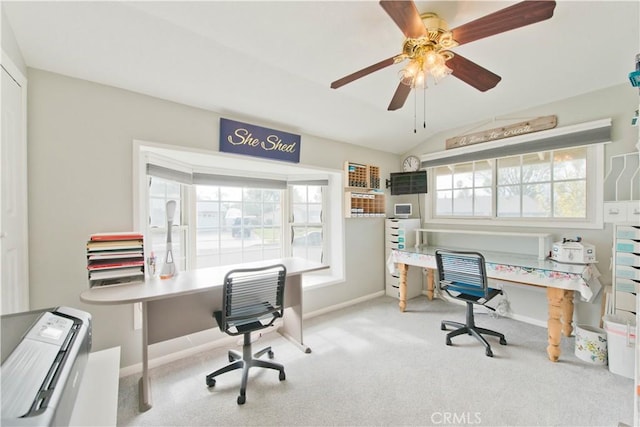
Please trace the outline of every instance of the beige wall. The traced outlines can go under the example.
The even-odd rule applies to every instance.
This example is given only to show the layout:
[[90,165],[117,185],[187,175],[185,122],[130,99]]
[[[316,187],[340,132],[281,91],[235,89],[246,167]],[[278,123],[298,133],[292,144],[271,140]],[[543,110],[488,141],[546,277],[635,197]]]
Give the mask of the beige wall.
[[[96,232],[130,230],[133,224],[132,177],[132,143],[134,139],[159,142],[193,148],[218,151],[219,115],[214,113],[102,85],[29,68],[28,118],[29,170],[30,291],[32,309],[60,305],[69,305],[92,313],[94,322],[94,350],[118,345],[122,347],[122,367],[140,362],[140,333],[132,329],[133,315],[131,306],[94,306],[81,303],[78,296],[87,286],[85,243],[89,235]],[[305,312],[315,311],[384,290],[384,264],[383,219],[346,219],[346,282],[308,292],[304,294]],[[302,134],[300,163],[310,165],[341,170],[345,160],[380,165],[383,178],[398,167],[398,156]],[[250,122],[287,131],[293,130],[258,121]]]

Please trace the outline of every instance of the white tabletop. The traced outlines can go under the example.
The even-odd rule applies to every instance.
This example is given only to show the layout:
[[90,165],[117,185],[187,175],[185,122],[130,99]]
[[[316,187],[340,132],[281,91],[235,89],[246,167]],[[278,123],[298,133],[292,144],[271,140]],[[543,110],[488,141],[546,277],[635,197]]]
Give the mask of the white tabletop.
[[222,285],[227,272],[236,268],[252,268],[278,264],[284,264],[287,270],[287,275],[295,275],[325,269],[329,266],[320,263],[292,257],[231,265],[199,269],[189,271],[179,272],[175,277],[168,279],[161,279],[157,277],[150,278],[143,282],[90,288],[81,293],[80,297],[81,301],[92,304],[101,304],[105,305],[131,303],[160,299],[199,292]]

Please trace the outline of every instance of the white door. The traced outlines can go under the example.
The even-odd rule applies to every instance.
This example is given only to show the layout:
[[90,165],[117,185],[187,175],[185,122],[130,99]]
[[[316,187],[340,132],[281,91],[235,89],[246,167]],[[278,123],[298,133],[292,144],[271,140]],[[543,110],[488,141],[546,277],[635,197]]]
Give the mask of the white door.
[[0,306],[0,315],[29,310],[28,255],[27,177],[26,116],[26,79],[3,53],[2,57],[1,98],[1,110],[0,181],[2,193],[0,200],[0,277],[1,283]]

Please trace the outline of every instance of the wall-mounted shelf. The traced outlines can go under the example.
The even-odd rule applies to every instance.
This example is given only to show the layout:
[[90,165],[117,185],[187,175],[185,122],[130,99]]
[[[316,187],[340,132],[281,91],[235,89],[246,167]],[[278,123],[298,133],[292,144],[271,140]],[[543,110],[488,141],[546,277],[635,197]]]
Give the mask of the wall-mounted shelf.
[[384,192],[380,189],[380,170],[378,166],[368,165],[346,161],[344,166],[345,178],[345,218],[380,217],[385,217],[385,210],[386,208]]

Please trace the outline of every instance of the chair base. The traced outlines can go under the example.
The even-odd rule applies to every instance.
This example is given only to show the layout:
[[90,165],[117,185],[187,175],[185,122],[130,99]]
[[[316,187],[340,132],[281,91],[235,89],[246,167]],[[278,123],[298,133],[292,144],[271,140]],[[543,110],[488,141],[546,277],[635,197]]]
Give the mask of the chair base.
[[232,350],[228,351],[229,364],[211,373],[206,376],[206,383],[207,387],[214,387],[216,383],[215,377],[227,372],[242,368],[242,377],[240,391],[237,401],[239,405],[244,404],[246,400],[246,389],[248,380],[248,376],[250,368],[255,367],[274,369],[279,371],[279,380],[282,381],[286,379],[286,377],[283,365],[274,362],[257,359],[266,353],[268,353],[269,358],[273,358],[274,354],[271,347],[267,347],[253,354],[252,351],[250,333],[246,333],[244,336],[243,353]]
[[495,331],[475,326],[475,320],[474,322],[473,308],[472,304],[468,303],[467,312],[467,323],[463,323],[445,320],[441,322],[441,330],[447,330],[445,326],[450,326],[458,329],[456,329],[448,333],[446,337],[446,345],[452,345],[451,338],[459,335],[466,334],[474,336],[478,340],[485,346],[485,352],[488,357],[493,357],[493,353],[490,345],[486,339],[481,334],[494,336],[499,338],[500,345],[507,345],[507,342],[503,334]]

